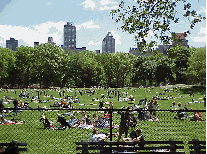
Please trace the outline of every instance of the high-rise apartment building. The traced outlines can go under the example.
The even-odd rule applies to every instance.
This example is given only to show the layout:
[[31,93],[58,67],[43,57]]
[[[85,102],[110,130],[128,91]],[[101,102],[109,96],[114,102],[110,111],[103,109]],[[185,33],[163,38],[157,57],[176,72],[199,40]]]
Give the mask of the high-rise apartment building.
[[106,52],[109,53],[115,53],[115,39],[114,39],[112,34],[110,33],[112,32],[108,32],[108,33],[104,39],[103,38],[102,45],[102,53]]
[[8,48],[12,50],[12,51],[16,51],[16,47],[18,47],[18,40],[13,39],[15,38],[10,38],[10,40],[6,40],[6,48]]
[[67,22],[66,26],[65,24],[64,27],[64,49],[67,49],[68,48],[74,51],[75,51],[76,47],[76,29],[75,25],[71,22]]

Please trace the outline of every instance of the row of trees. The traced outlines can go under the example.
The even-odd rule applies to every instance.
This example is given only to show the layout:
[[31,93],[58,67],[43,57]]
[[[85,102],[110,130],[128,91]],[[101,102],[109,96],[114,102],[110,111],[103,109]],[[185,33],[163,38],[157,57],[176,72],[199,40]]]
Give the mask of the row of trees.
[[148,84],[150,85],[154,84],[158,85],[166,82],[181,83],[201,83],[205,84],[206,76],[206,48],[186,48],[178,45],[168,50],[168,56],[165,56],[157,52],[150,56],[136,56],[127,53],[97,54],[93,52],[85,51],[77,53],[70,51],[65,51],[61,48],[48,43],[33,47],[18,47],[16,53],[6,48],[0,48],[0,67],[1,65],[0,74],[0,80],[1,86],[5,85],[9,85],[12,87],[16,85],[26,87],[33,84],[39,84],[47,87],[52,86],[61,86],[59,87],[70,86],[87,87],[97,85],[108,85],[114,87],[120,87],[126,85],[144,85]]

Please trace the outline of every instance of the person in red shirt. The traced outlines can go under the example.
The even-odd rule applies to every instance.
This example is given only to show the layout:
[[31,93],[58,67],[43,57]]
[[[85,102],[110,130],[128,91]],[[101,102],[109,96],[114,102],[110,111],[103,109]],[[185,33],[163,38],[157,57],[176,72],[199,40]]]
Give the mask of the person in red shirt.
[[61,101],[62,105],[66,105],[66,104],[63,100],[62,103]]

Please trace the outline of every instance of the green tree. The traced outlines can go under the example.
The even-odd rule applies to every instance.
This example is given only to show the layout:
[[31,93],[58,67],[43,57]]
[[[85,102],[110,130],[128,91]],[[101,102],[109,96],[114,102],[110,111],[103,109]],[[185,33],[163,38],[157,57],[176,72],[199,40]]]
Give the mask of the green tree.
[[189,81],[192,83],[200,83],[205,85],[206,83],[206,48],[199,48],[195,49],[192,53],[192,54],[188,60],[187,64],[190,66],[188,67],[186,72],[188,80]]
[[92,85],[97,85],[97,86],[101,84],[102,80],[104,77],[104,73],[103,66],[99,64],[99,63],[96,58],[96,53],[87,51],[81,51],[81,52],[73,54],[71,57],[71,74],[73,74],[72,78],[75,83],[76,86],[83,87],[84,85],[87,87],[94,86]]
[[0,72],[0,82],[1,86],[5,84],[10,84],[13,82],[9,82],[10,73],[9,72],[14,65],[15,59],[14,54],[15,56],[15,52],[14,52],[7,48],[4,48],[0,47],[0,69],[1,67]]
[[188,66],[187,61],[188,63],[188,60],[191,55],[192,51],[192,49],[179,45],[175,45],[175,46],[169,49],[168,50],[168,58],[174,61],[175,65],[174,66],[173,71],[176,75],[176,83],[186,83],[187,79],[186,81],[185,71],[187,70]]
[[31,74],[31,70],[33,63],[33,59],[32,61],[33,55],[32,57],[33,53],[33,48],[31,47],[27,47],[24,46],[16,48],[16,52],[15,56],[16,60],[15,63],[17,75],[16,78],[17,76],[16,80],[18,85],[23,85],[21,86],[28,87],[30,84]]
[[171,82],[171,83],[175,81],[176,77],[175,73],[173,71],[173,67],[174,69],[175,65],[174,61],[163,54],[158,52],[156,53],[154,53],[151,57],[150,55],[150,60],[154,61],[155,64],[156,62],[156,69],[154,74],[155,76],[155,81],[158,86],[161,83]]
[[146,47],[150,50],[156,43],[154,40],[149,42],[145,41],[149,33],[152,32],[156,38],[168,44],[171,40],[175,40],[175,35],[169,36],[170,30],[170,25],[172,22],[178,24],[180,20],[177,16],[176,6],[183,5],[183,9],[185,13],[183,15],[187,21],[191,20],[189,26],[189,30],[185,31],[185,35],[190,34],[190,29],[193,29],[196,23],[200,22],[206,19],[191,8],[191,4],[186,0],[136,0],[136,6],[126,6],[124,0],[122,0],[120,4],[118,9],[111,11],[112,19],[114,19],[116,23],[121,23],[121,28],[122,30],[131,34],[135,34],[135,39],[141,42],[139,47]]
[[139,85],[146,85],[146,80],[147,76],[146,72],[144,68],[144,62],[148,60],[148,57],[144,56],[138,56],[137,59],[134,64],[133,69],[132,83],[134,86],[138,84]]

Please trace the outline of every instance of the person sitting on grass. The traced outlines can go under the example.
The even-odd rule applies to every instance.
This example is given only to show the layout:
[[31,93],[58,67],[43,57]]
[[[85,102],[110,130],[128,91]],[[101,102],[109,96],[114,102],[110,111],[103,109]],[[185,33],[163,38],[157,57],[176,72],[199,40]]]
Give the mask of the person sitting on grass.
[[[123,138],[123,140],[121,141],[126,142],[142,142],[144,141],[144,137],[141,131],[141,129],[137,128],[134,132],[133,130],[131,134],[130,132],[130,138]],[[139,143],[134,146],[139,147],[144,147],[144,144],[143,143],[141,144]],[[129,150],[129,151],[126,152],[137,152],[135,153],[139,152],[138,153],[140,152],[137,150],[132,150],[134,151]]]
[[68,122],[69,128],[73,128],[74,126],[74,124],[77,119],[76,120],[74,115],[71,115],[71,117]]
[[175,107],[176,103],[174,102],[176,101],[172,102],[172,106],[169,107]]
[[55,100],[53,105],[50,105],[50,107],[60,107],[62,105],[56,100],[58,99]]
[[[134,142],[139,142],[144,141],[144,137],[142,133],[141,129],[137,128],[134,132],[133,130],[131,134],[130,132],[130,138],[123,138],[123,142],[124,141],[127,142],[125,141]],[[139,146],[145,146],[143,144],[141,145],[141,143]]]
[[199,112],[195,112],[194,115],[190,121],[206,121],[202,119],[202,114]]
[[102,134],[98,133],[98,129],[96,128],[94,128],[93,131],[93,133],[90,137],[89,141],[92,142],[97,142],[105,140],[108,136],[107,136],[104,134]]
[[90,119],[90,115],[87,115],[86,120],[86,125],[91,125],[92,124]]

